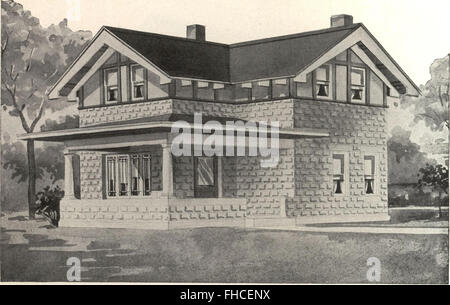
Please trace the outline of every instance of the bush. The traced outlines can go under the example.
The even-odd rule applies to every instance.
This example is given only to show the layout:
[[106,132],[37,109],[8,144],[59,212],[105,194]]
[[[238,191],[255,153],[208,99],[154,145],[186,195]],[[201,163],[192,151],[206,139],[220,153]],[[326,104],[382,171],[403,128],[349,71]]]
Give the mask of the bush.
[[52,188],[50,186],[46,186],[43,190],[36,195],[37,199],[36,204],[37,206],[36,210],[36,214],[44,216],[52,225],[57,226],[59,222],[60,216],[60,207],[59,209],[60,201],[64,197],[64,193],[59,186]]

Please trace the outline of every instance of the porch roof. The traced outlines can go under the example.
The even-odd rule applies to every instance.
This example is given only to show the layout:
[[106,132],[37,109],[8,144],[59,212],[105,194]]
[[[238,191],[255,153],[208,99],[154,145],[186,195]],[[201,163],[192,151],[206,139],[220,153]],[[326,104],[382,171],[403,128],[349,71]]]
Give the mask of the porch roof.
[[[170,121],[159,121],[155,122],[149,122],[128,124],[116,125],[85,127],[70,129],[30,133],[18,135],[18,140],[30,140],[49,141],[60,142],[77,139],[123,135],[132,135],[159,132],[166,132],[170,133],[173,126],[174,126],[174,122]],[[329,132],[325,129],[301,128],[279,128],[278,134],[279,138],[300,138],[323,137],[329,137]],[[248,131],[247,127],[233,127],[236,132]],[[190,123],[188,123],[192,131],[198,130],[201,132],[202,130]],[[224,126],[220,129],[215,130],[217,131],[221,130],[224,135],[227,130],[227,126]]]

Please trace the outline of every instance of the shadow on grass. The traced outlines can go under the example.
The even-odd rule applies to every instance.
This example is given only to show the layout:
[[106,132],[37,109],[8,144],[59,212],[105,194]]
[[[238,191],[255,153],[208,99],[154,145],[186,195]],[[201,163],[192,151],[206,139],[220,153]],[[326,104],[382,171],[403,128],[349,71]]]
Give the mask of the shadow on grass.
[[[65,264],[70,257],[80,258],[82,270],[82,281],[141,282],[217,282],[336,283],[340,282],[355,283],[365,281],[367,257],[374,256],[380,257],[387,271],[386,282],[402,282],[409,276],[412,282],[423,282],[429,280],[421,274],[432,273],[432,282],[441,282],[447,280],[448,268],[436,266],[433,260],[436,246],[443,247],[449,246],[443,236],[422,236],[413,238],[406,236],[376,236],[364,234],[312,234],[230,228],[209,228],[167,231],[97,230],[67,229],[63,228],[46,234],[27,233],[23,235],[28,244],[2,244],[2,281],[67,281],[67,272],[70,267]],[[402,253],[408,255],[405,263],[402,259],[391,264],[392,257]],[[386,242],[405,246],[397,252],[386,246]],[[80,238],[89,232],[91,237]],[[415,243],[421,244],[420,248],[416,249]],[[417,272],[409,268],[417,268]]]

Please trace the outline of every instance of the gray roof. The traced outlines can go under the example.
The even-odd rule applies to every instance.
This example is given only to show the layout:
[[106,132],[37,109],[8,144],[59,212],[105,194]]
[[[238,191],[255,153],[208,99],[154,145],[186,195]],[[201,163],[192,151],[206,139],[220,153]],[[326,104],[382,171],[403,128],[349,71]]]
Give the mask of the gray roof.
[[143,32],[106,26],[107,30],[134,49],[169,75],[173,77],[182,77],[227,82],[237,82],[297,75],[296,74],[334,46],[340,41],[357,29],[362,24],[354,24],[346,27],[329,28],[322,30],[264,39],[228,45],[217,43]]

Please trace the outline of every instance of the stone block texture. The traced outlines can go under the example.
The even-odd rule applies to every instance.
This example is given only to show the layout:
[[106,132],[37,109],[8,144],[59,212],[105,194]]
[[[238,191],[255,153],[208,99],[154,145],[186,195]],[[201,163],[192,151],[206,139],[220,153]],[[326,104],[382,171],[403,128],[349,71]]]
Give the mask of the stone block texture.
[[[183,100],[174,99],[80,110],[80,126],[83,127],[111,122],[126,121],[147,117],[171,114],[193,114],[197,112],[205,116],[209,116],[260,121],[279,121],[282,128],[315,128],[329,130],[330,137],[319,138],[299,138],[292,140],[292,145],[280,149],[280,161],[276,167],[265,168],[261,166],[259,157],[223,157],[222,162],[223,199],[219,205],[175,203],[152,215],[161,215],[165,213],[168,221],[189,220],[218,220],[233,217],[270,218],[283,217],[361,215],[387,214],[387,127],[385,115],[386,108],[304,99],[293,99],[243,104],[232,104]],[[84,151],[80,153],[80,175],[81,199],[87,202],[96,202],[103,199],[102,164],[102,152]],[[177,199],[188,199],[194,197],[193,157],[173,157],[174,176],[174,194]],[[141,212],[141,206],[126,205],[126,210],[109,211],[109,207],[97,206],[93,204],[88,210],[72,211],[76,217],[105,217],[111,219],[117,219],[150,217],[147,210]],[[333,153],[343,151],[348,155],[348,192],[344,195],[333,195]],[[372,196],[364,193],[364,155],[368,152],[376,154],[377,190]],[[161,149],[152,150],[152,190],[162,190]],[[244,199],[245,204],[223,203],[226,198]],[[65,207],[64,215],[68,215],[71,207]]]
[[[387,213],[388,208],[387,201],[387,126],[385,116],[386,108],[353,105],[305,100],[294,100],[294,119],[295,127],[302,128],[322,128],[330,131],[330,137],[310,139],[295,139],[295,197],[288,200],[286,212],[290,216],[334,216],[338,215]],[[348,154],[349,181],[348,192],[345,196],[333,194],[333,164],[332,153],[343,151]],[[368,152],[377,154],[378,158],[376,165],[378,189],[374,195],[366,195],[364,189],[364,155]]]

